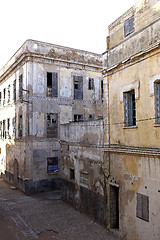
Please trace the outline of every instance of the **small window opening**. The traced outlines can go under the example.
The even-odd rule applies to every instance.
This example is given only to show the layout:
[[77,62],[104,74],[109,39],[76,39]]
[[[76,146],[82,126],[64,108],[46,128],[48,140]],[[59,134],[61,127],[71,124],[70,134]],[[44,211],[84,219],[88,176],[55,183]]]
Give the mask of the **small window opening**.
[[94,79],[93,78],[89,78],[88,86],[88,90],[94,90]]
[[59,171],[58,168],[58,157],[50,157],[48,158],[47,159],[47,173],[57,173]]
[[86,173],[82,172],[84,173],[80,173],[80,183],[84,185],[88,186],[88,173]]
[[74,117],[74,121],[79,122],[80,121],[84,121],[84,116],[79,114],[75,114]]
[[75,180],[75,173],[74,169],[70,169],[70,180]]
[[135,92],[133,89],[132,91],[126,92],[124,96],[125,96],[125,122],[127,127],[131,126],[135,126],[136,124],[136,109],[135,96]]

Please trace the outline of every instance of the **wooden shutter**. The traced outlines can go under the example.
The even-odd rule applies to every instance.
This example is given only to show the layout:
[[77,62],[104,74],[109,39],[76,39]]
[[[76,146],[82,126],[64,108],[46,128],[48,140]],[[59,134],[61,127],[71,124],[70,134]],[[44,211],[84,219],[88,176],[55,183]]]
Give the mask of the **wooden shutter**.
[[58,73],[54,72],[52,74],[52,95],[53,97],[57,97],[58,95]]
[[74,91],[74,99],[78,99],[82,100],[83,98],[83,77],[81,76],[73,76]]

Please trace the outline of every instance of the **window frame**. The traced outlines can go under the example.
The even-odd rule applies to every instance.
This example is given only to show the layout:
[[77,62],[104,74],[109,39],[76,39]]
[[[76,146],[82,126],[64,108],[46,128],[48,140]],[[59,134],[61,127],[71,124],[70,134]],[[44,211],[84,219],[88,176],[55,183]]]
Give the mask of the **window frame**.
[[[47,95],[48,97],[52,97],[57,98],[58,96],[58,73],[56,72],[47,72]],[[51,80],[51,84],[49,86],[49,80]],[[51,75],[50,77],[48,76]],[[49,79],[50,78],[52,79]],[[52,87],[49,87],[50,86]]]
[[124,109],[125,127],[135,127],[136,125],[136,106],[135,91],[133,88],[132,90],[125,92],[124,93]]
[[[47,173],[50,174],[54,174],[59,173],[59,161],[58,157],[47,157]],[[53,161],[53,164],[49,164],[49,160],[50,162]],[[54,164],[55,161],[57,164]],[[54,167],[51,167],[52,166]],[[49,168],[50,167],[52,168]]]
[[89,78],[88,81],[88,90],[94,90],[95,86],[94,82],[94,78]]
[[124,36],[126,37],[135,31],[135,18],[133,14],[132,16],[125,20],[124,25]]
[[154,83],[155,95],[155,118],[156,124],[160,125],[160,80],[159,80]]

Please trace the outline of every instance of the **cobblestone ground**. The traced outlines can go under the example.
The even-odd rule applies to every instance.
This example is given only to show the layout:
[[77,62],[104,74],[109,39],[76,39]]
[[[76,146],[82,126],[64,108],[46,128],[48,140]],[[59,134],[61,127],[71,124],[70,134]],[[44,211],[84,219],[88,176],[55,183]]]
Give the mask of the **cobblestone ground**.
[[72,207],[61,200],[60,197],[59,192],[51,192],[36,194],[31,196],[27,196],[18,190],[12,190],[9,184],[0,179],[0,240],[36,240],[34,239],[43,240],[116,240],[116,238],[113,234],[109,232],[102,226],[92,221],[91,219],[72,208]]

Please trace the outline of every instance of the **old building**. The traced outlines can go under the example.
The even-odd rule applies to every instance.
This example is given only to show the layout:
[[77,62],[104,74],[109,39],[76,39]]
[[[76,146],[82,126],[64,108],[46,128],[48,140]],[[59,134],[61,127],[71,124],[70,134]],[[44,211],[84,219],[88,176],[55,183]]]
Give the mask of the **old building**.
[[106,170],[107,186],[107,194],[108,198],[107,205],[107,224],[109,229],[119,229],[120,239],[133,240],[144,240],[149,239],[156,240],[160,239],[160,231],[159,227],[160,217],[160,177],[160,119],[160,37],[160,1],[156,0],[141,0],[109,26],[109,35],[107,39],[107,51],[103,54],[104,60],[104,161],[109,166]]
[[88,214],[94,219],[102,224],[106,224],[106,187],[104,175],[103,156],[103,152],[102,148],[103,144],[103,120],[89,120],[89,121],[69,123],[63,124],[61,127],[61,166],[62,188],[62,195],[63,199],[70,203],[77,209]]
[[50,189],[57,189],[60,185],[59,173],[60,163],[60,134],[61,124],[68,123],[71,121],[81,121],[89,119],[96,119],[101,118],[103,114],[101,104],[102,93],[101,89],[102,85],[102,74],[101,76],[102,64],[101,55],[65,47],[32,40],[27,40],[3,68],[0,73],[0,158],[1,170],[5,179],[14,184],[25,192],[28,193]]

